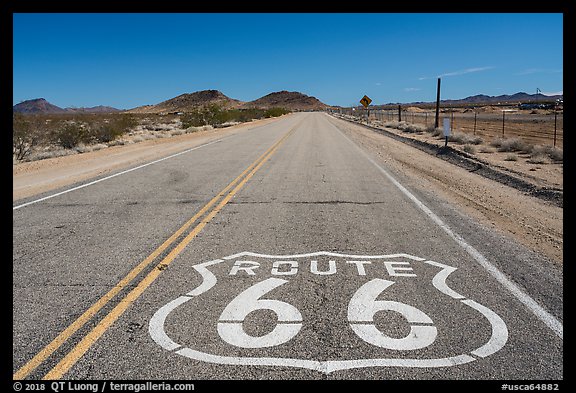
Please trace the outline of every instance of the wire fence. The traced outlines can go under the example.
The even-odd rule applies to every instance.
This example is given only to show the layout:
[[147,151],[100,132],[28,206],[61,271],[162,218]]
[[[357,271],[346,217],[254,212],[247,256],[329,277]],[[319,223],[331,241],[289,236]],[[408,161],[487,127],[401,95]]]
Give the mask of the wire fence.
[[[563,112],[553,111],[531,112],[509,109],[502,109],[486,112],[470,109],[442,109],[439,114],[438,126],[443,127],[443,119],[449,118],[452,132],[460,132],[476,135],[488,141],[498,138],[519,138],[528,143],[536,145],[551,145],[557,148],[563,149]],[[397,121],[403,121],[415,124],[421,124],[428,128],[434,128],[436,117],[435,111],[394,109],[372,109],[368,110],[347,108],[339,108],[335,112],[382,123]]]

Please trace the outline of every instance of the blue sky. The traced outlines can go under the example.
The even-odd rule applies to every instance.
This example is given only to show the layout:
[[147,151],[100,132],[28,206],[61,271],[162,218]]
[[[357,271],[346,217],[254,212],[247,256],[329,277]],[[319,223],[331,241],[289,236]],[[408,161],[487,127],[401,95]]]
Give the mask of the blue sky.
[[497,95],[521,92],[534,93],[538,89],[545,94],[563,94],[563,15],[559,13],[406,13],[309,13],[191,13],[187,14],[151,13],[120,14],[74,13],[14,13],[13,18],[13,105],[32,98],[43,98],[60,107],[107,105],[122,109],[158,103],[184,93],[215,88],[231,98],[248,101],[279,90],[297,91],[316,97],[328,105],[355,106],[365,93],[376,105],[394,102],[435,101],[437,78],[441,76],[441,99],[457,99],[478,94]]

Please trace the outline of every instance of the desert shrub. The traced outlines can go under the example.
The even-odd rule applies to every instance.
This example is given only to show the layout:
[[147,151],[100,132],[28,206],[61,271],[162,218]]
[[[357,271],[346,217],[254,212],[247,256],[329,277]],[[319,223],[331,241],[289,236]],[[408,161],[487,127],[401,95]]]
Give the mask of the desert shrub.
[[105,143],[110,142],[122,135],[129,132],[133,128],[137,126],[137,121],[133,116],[122,114],[114,115],[104,118],[97,117],[89,122],[90,136],[93,142],[100,143]]
[[196,111],[192,112],[188,112],[181,115],[181,120],[183,128],[188,129],[195,127],[198,127],[206,124],[203,116],[201,112],[199,111]]
[[513,152],[517,151],[529,153],[532,149],[532,146],[518,138],[495,138],[491,143],[492,146],[496,147],[498,151],[503,152]]
[[414,124],[406,123],[401,125],[399,129],[405,132],[412,133],[423,133],[426,129],[427,128],[423,125],[419,124]]
[[387,121],[384,123],[384,127],[399,129],[402,124],[406,122],[391,121]]
[[557,161],[563,161],[563,151],[564,150],[553,147],[550,151],[549,154],[549,156],[552,160]]
[[23,160],[30,156],[35,147],[43,143],[45,139],[45,134],[42,130],[42,125],[38,118],[31,116],[27,116],[19,113],[13,114],[13,158],[17,160]]
[[443,128],[438,127],[434,128],[433,126],[431,127],[429,132],[431,132],[432,136],[437,137],[442,136],[443,134]]
[[281,116],[285,114],[290,113],[290,111],[284,108],[275,107],[266,110],[263,115],[266,118],[276,117]]
[[518,159],[517,155],[515,154],[509,154],[503,159],[506,161],[517,161]]
[[548,163],[548,157],[546,154],[542,153],[533,153],[527,161],[528,163],[537,164],[544,164]]
[[480,148],[480,152],[483,153],[493,153],[494,151],[493,149],[488,146],[483,146]]
[[75,121],[63,121],[57,129],[53,132],[52,137],[53,142],[62,147],[66,149],[71,149],[75,148],[78,144],[83,143],[90,143],[90,137],[88,132],[85,126]]
[[466,144],[463,148],[463,149],[466,153],[475,154],[476,151],[475,150],[474,146],[470,144]]
[[211,105],[206,107],[202,108],[182,114],[180,118],[182,128],[189,129],[192,127],[210,126],[219,127],[232,123],[241,123],[250,121],[253,119],[276,117],[291,112],[283,108],[271,108],[266,110],[254,108],[242,109],[231,109],[225,110],[215,105]]
[[553,146],[545,145],[534,145],[530,153],[531,158],[539,156],[546,156],[555,161],[563,161],[563,150],[557,148]]
[[483,143],[483,141],[481,137],[476,136],[468,134],[461,132],[454,132],[450,135],[449,140],[457,143],[464,144],[478,145]]

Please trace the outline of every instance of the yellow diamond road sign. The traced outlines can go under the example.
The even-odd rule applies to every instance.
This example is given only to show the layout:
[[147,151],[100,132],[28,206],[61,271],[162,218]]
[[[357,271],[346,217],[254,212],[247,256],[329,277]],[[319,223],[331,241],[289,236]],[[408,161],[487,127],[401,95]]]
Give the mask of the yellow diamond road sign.
[[372,101],[368,96],[364,95],[364,96],[360,101],[361,105],[362,104],[366,109]]

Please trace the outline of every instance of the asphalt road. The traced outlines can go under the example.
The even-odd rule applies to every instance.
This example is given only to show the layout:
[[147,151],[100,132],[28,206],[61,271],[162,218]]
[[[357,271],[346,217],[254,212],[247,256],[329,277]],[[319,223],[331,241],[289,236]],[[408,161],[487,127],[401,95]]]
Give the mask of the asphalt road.
[[[542,264],[519,264],[526,251],[451,210],[444,201],[431,198],[424,190],[411,189],[405,175],[391,171],[356,145],[338,127],[339,121],[323,113],[298,113],[142,168],[19,208],[34,198],[14,202],[13,219],[13,379],[121,380],[290,379],[563,380],[562,295],[554,285],[562,281],[561,273]],[[529,280],[552,284],[526,291],[522,283]],[[519,268],[501,270],[511,261]]]

